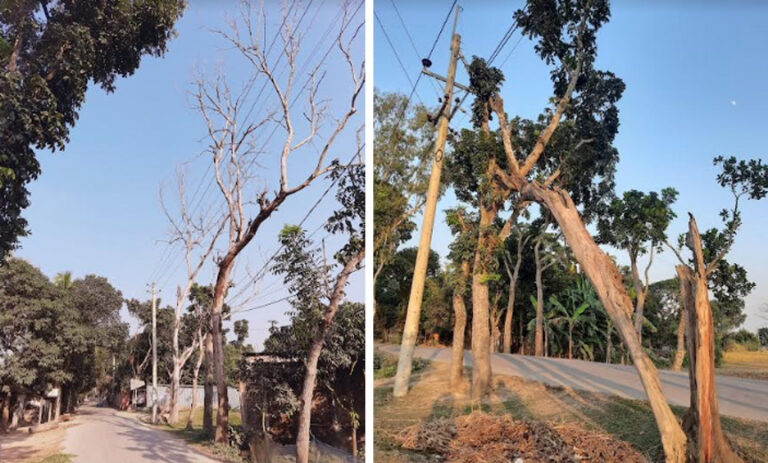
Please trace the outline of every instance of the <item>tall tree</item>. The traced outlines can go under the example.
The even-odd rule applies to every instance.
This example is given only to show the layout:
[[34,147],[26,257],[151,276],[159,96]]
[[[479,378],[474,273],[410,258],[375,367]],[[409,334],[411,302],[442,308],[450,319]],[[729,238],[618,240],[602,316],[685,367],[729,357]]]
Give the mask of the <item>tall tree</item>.
[[142,55],[162,56],[174,32],[172,27],[183,11],[184,2],[180,0],[137,1],[79,0],[69,1],[53,0],[8,0],[0,3],[0,140],[4,140],[0,147],[0,261],[18,245],[18,237],[27,235],[27,223],[21,214],[29,204],[28,184],[40,175],[40,165],[34,149],[63,150],[83,104],[89,83],[93,82],[108,92],[115,91],[115,79],[132,75],[139,67]]
[[[432,126],[425,107],[409,104],[408,99],[405,95],[393,93],[383,93],[376,91],[374,98],[374,253],[374,294],[376,294],[376,284],[385,265],[391,260],[400,244],[408,240],[417,225],[410,219],[420,211],[424,204],[429,172],[429,157],[433,134]],[[374,317],[376,310],[374,297]]]
[[475,254],[477,219],[463,208],[458,208],[446,211],[446,221],[455,239],[450,245],[449,257],[453,267],[447,279],[452,289],[451,301],[454,312],[454,320],[449,383],[454,392],[460,392],[462,383],[464,364],[464,353],[467,316],[465,299],[470,275],[472,258]]
[[328,277],[334,266],[320,260],[320,253],[299,227],[286,226],[280,234],[280,240],[285,248],[276,259],[275,271],[283,275],[292,297],[291,302],[301,314],[301,321],[306,331],[305,335],[310,341],[305,360],[306,369],[300,397],[299,421],[296,439],[296,463],[309,463],[309,451],[311,415],[318,372],[318,363],[327,339],[333,330],[335,316],[344,297],[346,285],[351,274],[361,267],[365,254],[365,172],[363,166],[348,167],[344,172],[337,171],[332,174],[339,179],[339,187],[336,197],[342,207],[331,216],[325,228],[330,232],[346,235],[347,240],[343,247],[334,255],[340,269],[333,279]]
[[160,195],[162,208],[171,226],[170,244],[180,246],[184,254],[185,281],[177,287],[174,320],[172,328],[172,341],[173,357],[168,406],[168,422],[175,426],[179,416],[178,402],[181,374],[187,362],[197,348],[203,342],[201,329],[192,329],[187,343],[180,345],[180,336],[183,321],[197,325],[209,320],[208,317],[200,317],[198,313],[184,311],[191,291],[200,272],[208,261],[228,221],[226,214],[215,215],[210,219],[207,212],[195,218],[189,209],[185,195],[185,182],[183,173],[180,169],[177,173],[177,190],[179,205],[177,213],[173,212],[166,206],[162,189]]
[[[669,224],[676,216],[671,207],[677,196],[677,191],[672,188],[664,188],[661,193],[651,192],[646,194],[637,190],[631,190],[624,193],[621,199],[617,198],[613,200],[598,221],[598,242],[612,245],[626,251],[630,262],[631,276],[635,294],[635,319],[634,323],[638,338],[642,341],[642,331],[644,320],[643,312],[649,289],[649,271],[652,265],[655,251],[661,251],[661,246],[666,239],[666,230]],[[645,254],[650,255],[644,271],[644,279],[639,273],[638,258]]]
[[[305,129],[301,129],[294,120],[293,105],[304,89],[297,87],[302,76],[299,68],[300,60],[306,60],[308,65],[314,58],[300,53],[305,30],[299,27],[297,17],[285,10],[277,32],[279,52],[287,60],[287,77],[278,76],[277,64],[270,61],[268,46],[261,33],[267,26],[267,12],[246,1],[238,20],[231,23],[231,31],[218,31],[252,68],[252,73],[240,91],[233,91],[222,74],[211,82],[201,79],[197,81],[194,97],[196,106],[207,127],[208,151],[213,167],[212,171],[226,216],[226,240],[217,265],[212,304],[210,309],[213,351],[211,357],[217,385],[218,403],[214,440],[224,444],[227,440],[229,406],[225,373],[221,321],[225,297],[238,256],[251,243],[263,224],[291,197],[340,167],[340,160],[329,158],[329,154],[357,111],[357,101],[364,87],[364,63],[355,63],[353,47],[360,38],[363,23],[353,24],[354,15],[344,3],[341,25],[334,40],[352,84],[342,91],[347,93],[348,98],[335,94],[333,99],[347,103],[333,118],[334,122],[326,131],[321,123],[328,115],[329,106],[322,100],[320,90],[325,64],[325,57],[313,64],[306,78]],[[277,188],[252,191],[254,185],[252,168],[258,157],[259,165],[266,164],[268,155],[260,152],[260,140],[273,122],[282,132],[282,148],[270,158],[279,171]],[[277,113],[249,111],[255,104],[251,90],[259,79],[264,79],[271,95],[265,106],[277,104]],[[289,163],[300,151],[309,155],[301,163],[312,166],[300,181],[289,185]],[[321,136],[325,140],[318,149],[312,143]],[[362,156],[358,153],[350,162],[359,163]]]
[[[541,130],[536,131],[532,142],[526,146],[513,143],[512,133],[498,88],[502,76],[497,76],[485,92],[475,92],[480,105],[486,105],[497,118],[503,143],[503,157],[492,157],[504,161],[490,163],[486,179],[503,199],[517,194],[524,200],[536,202],[549,210],[582,268],[592,283],[615,327],[631,354],[647,394],[658,425],[667,460],[680,463],[685,457],[685,435],[664,397],[656,368],[643,350],[635,332],[631,317],[633,307],[615,263],[595,244],[575,203],[603,198],[606,192],[587,179],[601,178],[601,173],[611,176],[617,159],[617,151],[610,146],[618,128],[618,113],[616,102],[623,92],[624,84],[611,73],[594,69],[597,31],[610,17],[608,1],[568,1],[530,0],[525,9],[516,13],[517,22],[523,34],[537,41],[534,49],[545,62],[558,65],[551,73],[555,89],[554,108],[545,113]],[[548,147],[564,117],[576,129],[578,142],[561,152],[567,156],[553,158]],[[479,350],[476,360],[488,367],[488,355]],[[560,178],[582,176],[584,181],[560,183]],[[487,376],[481,375],[480,393],[488,389]],[[487,85],[475,85],[476,91]],[[488,299],[478,287],[482,299]],[[591,140],[588,144],[582,144],[580,140]]]

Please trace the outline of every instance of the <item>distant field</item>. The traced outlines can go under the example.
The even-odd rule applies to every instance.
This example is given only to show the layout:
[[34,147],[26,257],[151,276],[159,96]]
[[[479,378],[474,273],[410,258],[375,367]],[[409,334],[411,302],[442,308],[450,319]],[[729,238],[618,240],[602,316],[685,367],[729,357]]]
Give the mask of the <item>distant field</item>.
[[737,352],[724,352],[724,357],[723,366],[716,371],[720,374],[756,379],[768,380],[768,351],[758,352],[739,351]]

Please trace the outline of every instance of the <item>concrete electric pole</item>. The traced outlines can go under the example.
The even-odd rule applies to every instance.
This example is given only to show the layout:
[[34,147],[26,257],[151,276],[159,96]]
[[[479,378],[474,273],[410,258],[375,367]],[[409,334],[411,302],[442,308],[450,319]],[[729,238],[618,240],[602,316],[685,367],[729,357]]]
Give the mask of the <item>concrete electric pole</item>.
[[[460,52],[460,36],[455,32],[459,14],[459,7],[457,7],[454,21],[450,47],[450,56],[447,76],[443,80],[445,84],[443,99],[438,118],[438,126],[431,171],[426,199],[420,239],[415,264],[399,358],[393,393],[395,397],[404,396],[408,391],[413,355],[418,334],[419,328],[420,313],[423,296],[437,202],[439,194],[445,145],[449,126],[457,62]],[[426,75],[440,78],[426,69],[422,70]]]

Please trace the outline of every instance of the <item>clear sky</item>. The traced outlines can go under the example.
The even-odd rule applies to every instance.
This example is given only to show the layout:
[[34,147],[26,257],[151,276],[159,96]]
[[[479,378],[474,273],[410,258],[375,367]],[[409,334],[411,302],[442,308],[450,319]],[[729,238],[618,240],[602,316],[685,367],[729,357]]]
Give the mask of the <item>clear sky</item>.
[[[197,198],[204,198],[198,210],[206,210],[221,199],[215,187],[207,188],[208,178],[204,176],[211,158],[198,156],[205,147],[205,128],[188,95],[198,69],[211,76],[221,69],[235,89],[251,74],[250,66],[210,29],[226,28],[227,20],[238,15],[238,2],[193,1],[177,25],[178,36],[170,42],[165,58],[144,58],[136,75],[118,81],[116,93],[107,94],[98,87],[89,88],[85,104],[64,153],[39,152],[43,174],[30,187],[32,204],[25,212],[31,231],[16,255],[28,259],[51,277],[57,272],[71,270],[76,278],[91,273],[105,276],[128,298],[149,299],[147,284],[156,279],[162,291],[163,305],[175,302],[175,286],[184,282],[185,272],[179,250],[167,251],[169,225],[159,203],[159,187],[164,181],[171,205],[177,204],[175,193],[175,169],[185,163],[190,196],[204,177]],[[298,223],[330,183],[323,180],[291,198],[266,222],[243,256],[232,280],[239,282],[247,280],[246,270],[255,273],[278,247],[277,234],[285,223]],[[305,32],[294,94],[305,85],[309,71],[331,45],[340,25],[341,0],[313,0],[300,3],[310,7],[300,27]],[[318,96],[328,101],[330,116],[337,116],[348,104],[352,83],[336,48],[326,62],[327,73]],[[259,349],[272,319],[284,324],[290,305],[284,301],[265,308],[244,312],[235,317],[250,320],[250,341]],[[253,186],[276,191],[281,132],[278,128],[260,157]],[[298,152],[289,162],[289,180],[292,185],[307,174],[335,119],[327,117],[313,145]],[[287,296],[279,277],[268,275],[247,293],[254,298],[236,305],[237,310],[255,307]],[[358,100],[358,110],[329,156],[346,162],[357,150],[356,131],[364,122],[364,94]],[[338,205],[330,193],[304,223],[307,230],[315,231]],[[282,1],[265,1],[270,38],[281,21]],[[347,293],[350,300],[364,301],[363,271],[352,277]],[[255,114],[276,108],[268,87],[258,104]],[[364,40],[361,32],[352,51],[357,62],[363,59]],[[209,284],[215,276],[210,265],[200,274],[199,283]],[[307,93],[297,102],[293,119],[301,121]],[[331,237],[325,242],[329,254],[339,247],[341,240]],[[256,135],[259,145],[269,138],[271,127]],[[363,22],[364,9],[358,9],[353,24]],[[275,46],[269,60],[276,60],[279,47]],[[325,230],[320,230],[313,237],[324,238]],[[298,122],[299,133],[307,128]]]
[[[612,2],[612,20],[599,31],[597,67],[615,72],[628,86],[619,105],[621,126],[615,143],[621,154],[616,176],[618,193],[631,189],[647,191],[673,186],[680,192],[675,208],[678,216],[668,230],[675,237],[686,230],[687,212],[694,213],[701,230],[721,224],[717,212],[732,205],[731,195],[716,184],[712,158],[718,155],[768,159],[768,142],[764,138],[767,122],[768,88],[765,84],[768,62],[763,59],[768,42],[765,26],[768,21],[768,4],[747,0],[730,2]],[[547,68],[533,52],[533,43],[516,32],[493,65],[501,65],[506,78],[502,94],[507,112],[533,118],[540,113],[553,93]],[[428,53],[451,3],[447,1],[406,2],[394,0],[419,53],[415,52],[390,0],[377,0],[375,9],[413,81],[421,68],[420,59]],[[746,301],[747,328],[753,330],[768,323],[756,315],[759,308],[768,303],[768,247],[764,236],[768,225],[768,201],[743,203],[743,225],[729,259],[745,267],[756,288]],[[464,54],[469,61],[474,54],[488,58],[512,22],[513,13],[524,1],[459,1],[463,7],[458,26]],[[378,90],[408,93],[411,88],[377,22],[374,29],[375,85]],[[432,70],[444,75],[447,64],[451,18],[432,56]],[[674,276],[675,257],[668,251],[657,258],[651,272],[652,281]],[[444,257],[451,236],[444,222],[437,220],[432,247]],[[428,79],[423,76],[416,92],[425,104],[436,105],[436,93]],[[449,191],[438,205],[438,217],[445,217],[440,211],[455,204],[456,198]],[[467,115],[458,115],[452,124],[456,128],[466,125]],[[457,81],[467,83],[467,74],[460,68]],[[622,263],[627,263],[626,256],[612,249]]]

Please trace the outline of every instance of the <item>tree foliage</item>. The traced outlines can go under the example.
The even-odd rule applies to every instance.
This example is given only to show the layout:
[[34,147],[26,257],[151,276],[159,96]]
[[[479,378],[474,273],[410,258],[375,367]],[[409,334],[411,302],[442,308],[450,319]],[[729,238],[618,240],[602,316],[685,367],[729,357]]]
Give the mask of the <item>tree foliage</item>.
[[27,184],[40,174],[40,165],[35,154],[35,149],[63,150],[85,98],[86,91],[91,81],[109,92],[114,91],[116,78],[132,75],[137,69],[143,55],[162,56],[173,33],[173,26],[185,7],[182,0],[69,0],[10,0],[0,3],[0,138],[4,141],[0,146],[0,258],[17,246],[17,238],[27,233],[27,223],[20,213],[30,204]]

